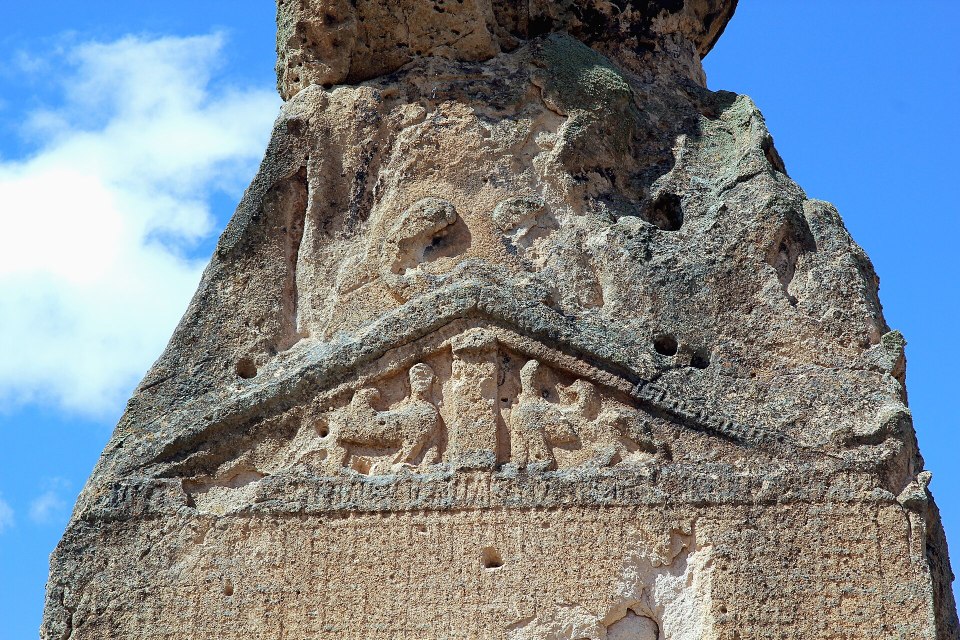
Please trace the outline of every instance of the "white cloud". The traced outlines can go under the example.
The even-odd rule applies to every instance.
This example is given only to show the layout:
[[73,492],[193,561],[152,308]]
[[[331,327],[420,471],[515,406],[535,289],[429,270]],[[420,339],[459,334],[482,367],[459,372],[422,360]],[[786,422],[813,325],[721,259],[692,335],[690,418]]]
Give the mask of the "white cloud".
[[29,510],[30,519],[37,524],[50,524],[67,518],[68,503],[62,494],[70,489],[69,482],[61,478],[51,478],[45,484],[46,488],[41,495],[32,501]]
[[66,50],[56,62],[62,78],[62,105],[35,110],[26,117],[26,130],[38,149],[30,158],[0,161],[0,395],[6,405],[50,401],[62,408],[96,416],[113,413],[164,346],[194,290],[207,257],[191,260],[188,250],[213,232],[209,198],[219,189],[237,198],[261,156],[280,101],[272,90],[225,89],[213,81],[222,57],[224,41],[221,36],[147,39],[128,37],[112,43],[85,43]]
[[0,495],[0,534],[10,528],[14,525],[14,512],[8,503]]

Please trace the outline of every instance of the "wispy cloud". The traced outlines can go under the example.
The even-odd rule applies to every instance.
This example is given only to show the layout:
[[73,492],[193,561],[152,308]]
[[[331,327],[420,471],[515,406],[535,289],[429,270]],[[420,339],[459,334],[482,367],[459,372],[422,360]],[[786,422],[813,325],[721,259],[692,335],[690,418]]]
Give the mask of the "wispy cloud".
[[30,58],[30,65],[56,64],[62,79],[60,104],[32,111],[25,119],[25,130],[37,151],[27,158],[0,161],[0,365],[0,399],[8,405],[51,401],[62,408],[100,417],[115,410],[165,344],[198,281],[206,257],[191,257],[190,249],[212,233],[211,197],[219,190],[237,196],[262,155],[279,100],[271,90],[247,90],[220,86],[215,79],[225,46],[220,34],[200,37],[147,39],[130,37],[114,42],[77,44],[60,53],[54,61]]
[[3,533],[14,525],[14,514],[13,510],[7,502],[3,498],[0,494],[0,534]]
[[43,492],[31,502],[29,510],[30,519],[35,523],[43,525],[58,522],[67,518],[68,501],[65,495],[70,489],[70,483],[62,478],[52,478],[45,481]]

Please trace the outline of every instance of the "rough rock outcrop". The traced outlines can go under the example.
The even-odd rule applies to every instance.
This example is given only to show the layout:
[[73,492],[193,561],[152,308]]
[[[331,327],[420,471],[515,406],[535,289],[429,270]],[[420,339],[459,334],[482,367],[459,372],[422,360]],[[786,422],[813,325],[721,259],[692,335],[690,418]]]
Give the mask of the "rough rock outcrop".
[[599,1],[595,0],[279,0],[278,79],[285,102],[260,172],[242,200],[171,343],[139,386],[83,493],[51,564],[43,638],[295,638],[726,639],[783,638],[945,640],[959,637],[946,546],[906,404],[904,342],[883,320],[875,271],[829,204],[810,200],[788,176],[760,113],[747,97],[707,90],[701,62],[734,11],[734,0]]

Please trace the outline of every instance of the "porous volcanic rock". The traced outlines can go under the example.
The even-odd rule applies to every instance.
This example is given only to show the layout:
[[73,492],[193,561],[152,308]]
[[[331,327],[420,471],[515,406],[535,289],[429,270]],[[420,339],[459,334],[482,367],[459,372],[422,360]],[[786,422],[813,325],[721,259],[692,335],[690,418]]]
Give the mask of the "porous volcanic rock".
[[794,639],[956,639],[958,631],[946,545],[907,407],[903,337],[883,321],[875,271],[830,204],[812,200],[789,178],[761,114],[747,96],[707,90],[701,62],[732,14],[735,1],[279,0],[278,82],[285,101],[261,168],[224,233],[193,300],[167,348],[137,389],[92,476],[52,559],[42,634],[46,640],[216,638]]

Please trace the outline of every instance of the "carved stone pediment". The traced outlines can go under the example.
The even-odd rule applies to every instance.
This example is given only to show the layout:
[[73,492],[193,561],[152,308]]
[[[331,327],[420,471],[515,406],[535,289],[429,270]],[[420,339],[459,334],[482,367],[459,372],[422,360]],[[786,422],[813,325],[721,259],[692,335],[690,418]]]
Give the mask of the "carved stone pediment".
[[[277,421],[286,424],[311,419],[333,434],[339,424],[361,425],[371,421],[396,421],[409,412],[425,412],[430,401],[440,414],[437,430],[444,437],[424,436],[434,444],[394,453],[394,460],[385,467],[388,448],[400,446],[397,435],[376,438],[373,427],[351,426],[348,430],[370,429],[366,435],[346,435],[341,450],[366,452],[338,454],[381,472],[395,463],[418,466],[425,460],[466,468],[491,468],[532,458],[535,467],[554,468],[557,456],[548,451],[574,449],[568,427],[548,426],[544,445],[530,445],[529,429],[511,430],[513,423],[555,421],[583,426],[598,420],[624,425],[623,414],[645,414],[693,432],[756,449],[798,447],[784,434],[763,426],[744,425],[669,391],[649,379],[657,374],[637,336],[597,325],[585,318],[569,318],[529,296],[525,290],[476,278],[460,281],[412,301],[362,329],[315,347],[306,344],[253,381],[238,381],[233,400],[198,421],[194,417],[205,410],[202,397],[184,411],[178,438],[165,444],[147,465],[160,465],[162,475],[182,475],[178,470],[191,460],[205,459],[225,441],[243,440],[248,426]],[[418,400],[410,395],[413,384],[425,384]],[[528,441],[528,451],[522,455],[514,444]],[[541,398],[534,403],[532,387],[539,385]]]
[[[652,460],[659,449],[649,425],[654,418],[635,398],[634,384],[497,324],[475,320],[458,320],[415,342],[391,350],[352,379],[312,396],[263,422],[258,430],[293,435],[286,446],[277,448],[267,466],[272,472],[311,460],[328,475],[347,473],[386,475],[401,471],[428,472],[437,464],[455,469],[494,469],[508,465],[545,471],[583,466],[601,467]],[[206,459],[224,463],[221,458],[250,456],[238,450],[228,454],[219,436],[177,464],[185,470]]]
[[327,469],[332,475],[346,469],[369,475],[391,474],[404,469],[425,471],[439,463],[455,469],[492,469],[508,465],[545,471],[586,465],[596,467],[649,460],[658,450],[649,427],[649,414],[639,409],[628,393],[590,378],[589,373],[566,370],[558,353],[531,354],[530,344],[505,329],[473,327],[438,343],[414,365],[403,364],[373,380],[364,381],[313,404],[304,412],[303,421],[312,422],[327,454]]
[[495,474],[501,483],[516,484],[517,474],[601,474],[610,469],[618,486],[630,478],[651,477],[657,469],[707,442],[717,459],[734,450],[778,442],[776,434],[750,430],[681,402],[651,382],[635,382],[573,353],[519,333],[504,323],[475,318],[460,318],[419,339],[389,349],[338,384],[299,396],[299,400],[271,415],[249,418],[223,431],[211,428],[203,439],[191,444],[189,455],[158,460],[162,476],[183,478],[185,491],[197,503],[218,504],[221,510],[241,509],[267,498],[286,478],[324,478],[347,491],[366,491],[360,481],[403,485],[410,476],[423,476],[423,482],[441,485],[460,475]]

